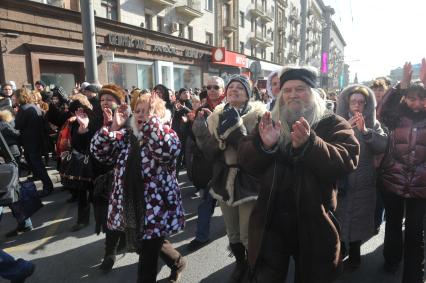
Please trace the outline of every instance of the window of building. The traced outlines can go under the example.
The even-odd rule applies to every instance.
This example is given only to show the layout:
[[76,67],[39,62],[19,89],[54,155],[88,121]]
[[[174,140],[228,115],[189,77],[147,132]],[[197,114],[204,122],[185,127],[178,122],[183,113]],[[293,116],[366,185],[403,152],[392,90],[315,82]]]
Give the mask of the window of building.
[[226,37],[224,38],[225,44],[225,48],[228,50],[232,50],[232,38],[230,37]]
[[201,81],[201,76],[202,72],[200,67],[184,65],[180,65],[174,64],[173,69],[174,75],[174,87],[175,89],[179,89],[183,87],[188,88],[194,88],[202,86]]
[[251,56],[255,56],[256,54],[256,49],[254,44],[252,44],[251,47]]
[[185,36],[185,25],[183,23],[179,23],[179,37],[180,37],[184,38]]
[[263,47],[261,50],[261,58],[265,60],[266,60],[266,51]]
[[211,33],[206,32],[206,44],[211,45],[213,45],[213,34]]
[[251,22],[251,31],[254,32],[255,32],[256,26],[255,18],[254,20],[252,17]]
[[164,26],[164,18],[159,16],[157,16],[157,31],[162,32],[163,32]]
[[244,29],[245,25],[245,17],[244,12],[240,11],[239,13],[240,17],[240,27],[243,27]]
[[205,0],[205,9],[209,11],[213,12],[213,0]]
[[101,3],[101,7],[104,12],[106,18],[109,19],[117,21],[118,19],[118,9],[117,0],[102,0]]
[[188,38],[189,40],[193,40],[193,27],[192,26],[188,26]]
[[152,15],[148,14],[145,14],[145,28],[148,29],[152,30]]
[[240,53],[244,54],[245,45],[244,42],[240,42]]
[[270,53],[271,57],[270,61],[273,62],[274,62],[274,53],[272,52]]

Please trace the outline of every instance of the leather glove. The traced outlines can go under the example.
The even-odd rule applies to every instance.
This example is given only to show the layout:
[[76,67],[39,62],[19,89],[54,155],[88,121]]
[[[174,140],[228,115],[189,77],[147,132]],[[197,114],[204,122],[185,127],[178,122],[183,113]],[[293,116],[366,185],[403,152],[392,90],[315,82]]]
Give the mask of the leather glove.
[[235,108],[231,107],[225,109],[219,118],[219,124],[217,130],[219,136],[222,136],[227,130],[236,125],[239,121],[240,117],[238,112]]

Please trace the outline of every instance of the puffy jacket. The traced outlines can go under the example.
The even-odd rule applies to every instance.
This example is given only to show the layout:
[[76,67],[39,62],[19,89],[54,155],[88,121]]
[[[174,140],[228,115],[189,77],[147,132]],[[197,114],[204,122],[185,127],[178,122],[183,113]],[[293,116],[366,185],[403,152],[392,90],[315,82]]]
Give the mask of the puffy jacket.
[[411,115],[404,115],[410,110],[406,109],[402,114],[397,127],[391,132],[389,148],[382,165],[382,180],[385,189],[391,192],[406,198],[426,198],[426,113],[411,113]]

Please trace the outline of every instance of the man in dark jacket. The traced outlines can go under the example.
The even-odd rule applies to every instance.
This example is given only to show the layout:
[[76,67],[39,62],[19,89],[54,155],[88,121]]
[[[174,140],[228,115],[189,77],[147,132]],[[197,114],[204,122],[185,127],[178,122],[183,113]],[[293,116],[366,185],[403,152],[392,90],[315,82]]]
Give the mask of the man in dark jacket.
[[[195,137],[191,131],[188,138],[192,140],[187,144],[193,144],[192,154],[193,152],[193,159],[192,168],[188,168],[188,170],[192,170],[193,185],[202,190],[203,197],[203,201],[199,204],[198,211],[197,227],[195,239],[192,240],[188,245],[188,250],[193,251],[198,250],[209,242],[209,238],[210,220],[213,213],[216,202],[209,193],[207,188],[207,184],[210,180],[212,175],[212,168],[210,162],[208,162],[204,155],[195,142]],[[213,112],[217,105],[221,103],[224,98],[224,82],[222,78],[214,76],[209,78],[207,85],[207,102],[200,107],[199,111],[202,111],[206,117]]]
[[350,126],[346,120],[327,111],[324,102],[315,91],[316,73],[309,68],[302,68],[284,68],[279,75],[281,91],[277,98],[277,104],[272,114],[266,112],[259,124],[259,133],[245,138],[239,146],[238,158],[243,170],[260,178],[260,184],[258,200],[250,218],[249,231],[248,259],[252,270],[251,279],[255,282],[265,282],[272,283],[285,281],[287,274],[290,256],[294,258],[296,265],[296,281],[306,283],[330,283],[336,278],[341,261],[340,256],[339,229],[333,215],[336,205],[336,179],[356,169],[359,152],[359,145]]

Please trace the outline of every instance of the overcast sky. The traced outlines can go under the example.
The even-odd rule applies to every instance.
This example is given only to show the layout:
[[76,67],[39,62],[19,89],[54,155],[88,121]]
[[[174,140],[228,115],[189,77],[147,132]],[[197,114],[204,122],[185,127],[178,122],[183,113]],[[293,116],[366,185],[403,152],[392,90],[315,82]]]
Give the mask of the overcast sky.
[[347,44],[345,51],[345,59],[350,66],[351,82],[356,72],[360,81],[367,80],[380,76],[389,75],[390,70],[403,65],[405,61],[410,61],[414,64],[421,63],[421,58],[426,57],[426,38],[425,34],[426,0],[408,0],[400,1],[378,0],[323,0],[325,4],[333,7],[336,13],[333,18],[340,30]]

